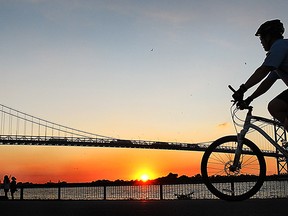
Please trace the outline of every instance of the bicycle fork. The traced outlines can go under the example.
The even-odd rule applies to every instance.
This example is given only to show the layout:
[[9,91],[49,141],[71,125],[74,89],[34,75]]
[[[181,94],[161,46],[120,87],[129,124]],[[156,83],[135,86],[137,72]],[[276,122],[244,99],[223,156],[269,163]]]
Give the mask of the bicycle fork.
[[240,133],[237,134],[237,145],[236,149],[233,163],[231,167],[229,168],[231,172],[235,172],[240,170],[241,168],[241,164],[240,160],[242,152],[244,138],[247,133],[249,129],[250,120],[249,115],[249,113],[246,117],[246,119],[243,128]]
[[231,172],[235,172],[240,169],[241,169],[241,165],[240,160],[242,151],[243,143],[243,139],[244,137],[240,132],[237,136],[237,147],[235,153],[234,160],[232,166],[229,167],[231,168],[229,168]]

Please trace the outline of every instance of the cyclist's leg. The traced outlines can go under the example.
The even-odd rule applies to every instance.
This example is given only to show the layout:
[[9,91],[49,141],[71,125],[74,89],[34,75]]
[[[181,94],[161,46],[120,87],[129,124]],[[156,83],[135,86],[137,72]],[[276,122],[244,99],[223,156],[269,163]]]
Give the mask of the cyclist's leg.
[[268,111],[269,109],[270,114],[282,123],[284,124],[288,113],[288,107],[287,103],[280,99],[276,98],[275,98],[269,103],[268,107]]
[[283,124],[284,124],[285,129],[288,131],[288,90],[285,90],[270,102],[268,106],[268,109],[271,115],[281,122]]

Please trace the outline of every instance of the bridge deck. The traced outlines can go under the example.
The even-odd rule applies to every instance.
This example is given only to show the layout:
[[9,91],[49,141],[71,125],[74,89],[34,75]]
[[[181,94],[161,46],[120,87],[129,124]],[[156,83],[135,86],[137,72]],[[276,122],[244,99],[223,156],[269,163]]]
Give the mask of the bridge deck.
[[[101,138],[73,137],[65,137],[43,136],[26,136],[0,135],[0,145],[28,145],[51,146],[71,146],[94,147],[102,147],[125,148],[130,148],[153,149],[173,150],[194,151],[205,151],[212,142],[199,143],[193,144],[187,143],[165,142],[152,141],[134,140],[112,139]],[[280,155],[273,151],[262,151],[265,156],[272,157],[278,157],[282,155]],[[232,153],[235,152],[235,148],[225,148],[217,150],[220,152],[228,152]]]

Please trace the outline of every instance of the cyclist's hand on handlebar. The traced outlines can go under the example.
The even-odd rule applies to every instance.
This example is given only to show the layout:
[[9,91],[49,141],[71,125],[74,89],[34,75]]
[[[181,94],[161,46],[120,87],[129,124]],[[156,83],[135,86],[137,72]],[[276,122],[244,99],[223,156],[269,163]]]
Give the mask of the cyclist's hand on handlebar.
[[254,99],[250,96],[248,97],[244,100],[244,102],[248,107],[250,104],[253,100]]
[[236,102],[243,101],[243,98],[244,94],[245,93],[241,92],[236,91],[232,96],[235,101]]
[[250,104],[253,100],[253,98],[251,97],[249,97],[244,100],[238,101],[237,103],[237,107],[241,110],[248,109]]
[[244,94],[246,91],[247,90],[244,84],[242,84],[237,91],[235,91],[233,95],[232,94],[233,99],[237,102],[243,101],[243,98]]

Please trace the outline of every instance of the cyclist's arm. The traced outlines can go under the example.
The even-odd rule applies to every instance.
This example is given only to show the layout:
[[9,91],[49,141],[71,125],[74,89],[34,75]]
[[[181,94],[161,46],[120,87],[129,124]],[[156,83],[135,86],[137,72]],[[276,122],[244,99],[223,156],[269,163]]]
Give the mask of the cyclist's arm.
[[250,97],[252,98],[250,99],[254,99],[260,96],[269,90],[271,86],[275,83],[277,79],[273,79],[269,77],[267,77],[259,86],[252,94]]
[[257,84],[267,76],[270,71],[274,69],[273,67],[265,66],[263,65],[259,67],[246,82],[244,85],[245,85],[246,89],[248,89],[252,87]]

